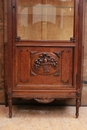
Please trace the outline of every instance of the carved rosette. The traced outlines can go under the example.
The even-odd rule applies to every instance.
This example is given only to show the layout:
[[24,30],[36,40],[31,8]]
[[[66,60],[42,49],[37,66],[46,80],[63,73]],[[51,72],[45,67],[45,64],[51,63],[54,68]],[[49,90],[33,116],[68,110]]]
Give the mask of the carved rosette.
[[58,72],[59,72],[58,63],[58,59],[57,55],[56,55],[53,53],[45,52],[47,53],[37,53],[33,54],[33,56],[31,58],[31,64],[32,72],[37,73],[35,74],[48,75],[54,74]]

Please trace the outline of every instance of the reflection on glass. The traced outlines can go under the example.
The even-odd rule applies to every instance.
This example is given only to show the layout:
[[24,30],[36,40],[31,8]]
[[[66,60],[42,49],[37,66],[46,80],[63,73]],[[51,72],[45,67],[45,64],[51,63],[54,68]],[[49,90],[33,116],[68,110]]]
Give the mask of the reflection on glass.
[[22,40],[70,40],[70,37],[73,37],[73,31],[74,13],[74,0],[24,0],[18,0],[17,18],[17,35],[21,37]]

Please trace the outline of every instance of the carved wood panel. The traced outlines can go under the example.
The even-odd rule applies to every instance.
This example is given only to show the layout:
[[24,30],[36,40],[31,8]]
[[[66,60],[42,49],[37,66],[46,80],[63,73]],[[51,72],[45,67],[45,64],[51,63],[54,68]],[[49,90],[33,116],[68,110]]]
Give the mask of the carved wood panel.
[[70,85],[71,88],[72,86],[72,58],[73,52],[72,48],[68,49],[60,48],[43,47],[43,49],[40,47],[35,47],[37,48],[31,47],[19,47],[17,48],[16,57],[16,70],[14,73],[16,72],[16,88],[31,89],[56,89],[60,87],[66,87]]
[[51,53],[47,52],[40,52],[42,53],[38,53],[32,56],[34,57],[31,57],[31,67],[33,72],[37,74],[44,75],[51,75],[57,73],[59,71],[58,64],[58,58],[55,54],[50,52]]

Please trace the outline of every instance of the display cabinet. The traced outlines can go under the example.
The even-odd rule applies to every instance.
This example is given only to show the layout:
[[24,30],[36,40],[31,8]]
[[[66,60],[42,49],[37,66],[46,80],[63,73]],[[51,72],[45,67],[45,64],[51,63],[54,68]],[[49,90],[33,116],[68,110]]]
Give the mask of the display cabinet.
[[9,117],[12,117],[12,98],[17,98],[34,99],[38,102],[43,103],[49,103],[56,99],[75,98],[76,100],[76,118],[79,114],[79,107],[81,103],[82,83],[82,63],[83,41],[82,37],[83,33],[83,10],[84,0],[7,0],[7,41],[5,44],[5,87],[6,105],[9,105]]

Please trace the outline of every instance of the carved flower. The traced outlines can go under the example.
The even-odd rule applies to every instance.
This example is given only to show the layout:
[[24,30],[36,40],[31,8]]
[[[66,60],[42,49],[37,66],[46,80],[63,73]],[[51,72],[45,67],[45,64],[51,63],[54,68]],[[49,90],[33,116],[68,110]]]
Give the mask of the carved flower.
[[38,70],[41,68],[39,67],[43,67],[44,72],[47,73],[49,72],[49,66],[52,66],[55,70],[57,68],[58,64],[56,60],[55,58],[54,60],[54,58],[50,56],[45,53],[42,53],[39,57],[39,58],[34,61],[34,66],[35,70],[39,71]]

